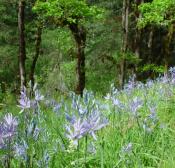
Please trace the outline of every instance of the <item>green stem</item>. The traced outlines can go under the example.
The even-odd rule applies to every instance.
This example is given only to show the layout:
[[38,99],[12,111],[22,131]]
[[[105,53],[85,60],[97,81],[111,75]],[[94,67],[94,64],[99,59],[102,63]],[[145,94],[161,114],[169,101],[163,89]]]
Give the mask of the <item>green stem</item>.
[[103,153],[104,147],[104,142],[102,137],[101,148],[101,168],[104,168],[104,157]]
[[86,134],[85,139],[85,155],[84,160],[85,164],[84,162],[85,165],[85,168],[87,168],[87,146],[88,140],[88,136]]
[[79,166],[79,148],[80,147],[79,140],[78,141],[77,152],[78,152],[77,155],[78,160],[77,164],[78,164],[77,166]]
[[9,146],[8,149],[8,158],[7,161],[8,159],[7,163],[7,167],[10,168],[11,166],[11,139],[9,139],[8,146]]

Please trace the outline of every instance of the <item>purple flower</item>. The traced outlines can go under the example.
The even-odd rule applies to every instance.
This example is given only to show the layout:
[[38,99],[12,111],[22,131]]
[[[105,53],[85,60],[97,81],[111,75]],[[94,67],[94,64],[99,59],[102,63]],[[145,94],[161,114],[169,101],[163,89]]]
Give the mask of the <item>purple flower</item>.
[[170,67],[169,71],[171,76],[171,81],[173,85],[175,82],[175,67]]
[[142,100],[141,100],[137,97],[136,97],[130,102],[129,107],[129,109],[131,113],[135,116],[139,115],[137,113],[139,108],[140,109],[141,108],[143,103]]
[[149,107],[150,111],[150,114],[144,119],[143,124],[143,128],[147,133],[151,133],[157,125],[158,123],[158,118],[156,112],[156,108],[154,107]]
[[25,160],[27,160],[27,152],[28,146],[26,142],[24,140],[23,142],[19,144],[15,144],[14,147],[15,155],[16,157],[20,157],[24,159]]
[[126,154],[127,153],[128,154],[132,152],[133,145],[131,144],[133,143],[128,143],[128,144],[122,147],[122,152]]
[[75,123],[77,118],[76,117],[75,115],[71,116],[67,113],[65,114],[66,116],[66,118],[69,123],[74,124]]
[[145,87],[151,88],[153,86],[154,82],[153,80],[149,79],[145,85],[147,86]]
[[94,96],[92,92],[88,92],[87,90],[84,90],[83,95],[83,99],[85,104],[88,105],[90,101],[90,100],[94,99]]
[[20,113],[22,113],[25,109],[29,109],[31,106],[31,102],[29,98],[27,97],[26,92],[26,88],[24,88],[22,92],[21,90],[21,94],[19,102],[19,106],[21,109]]
[[78,110],[79,115],[85,115],[88,111],[88,110],[85,106],[85,108],[81,105],[79,105]]
[[4,146],[4,139],[3,141],[4,131],[3,125],[4,124],[0,123],[0,148],[1,150]]
[[8,141],[8,143],[11,142],[11,141],[13,137],[16,133],[16,131],[18,123],[16,118],[11,115],[13,114],[6,114],[4,117],[3,123],[2,121],[0,124],[0,149],[4,148],[8,147],[7,146],[6,142]]
[[35,100],[38,102],[44,100],[44,96],[42,95],[41,94],[38,89],[37,91],[36,89],[35,94]]
[[45,101],[45,105],[48,107],[56,106],[58,103],[53,99],[49,100],[47,100]]
[[56,104],[53,108],[53,110],[55,113],[59,111],[61,108],[61,104]]
[[5,133],[4,137],[7,138],[9,137],[10,139],[16,132],[16,130],[18,123],[15,117],[12,116],[12,114],[6,114],[4,118],[4,124],[3,122],[4,130],[4,135]]
[[129,79],[128,83],[124,86],[124,89],[127,91],[131,91],[135,88],[136,84],[135,79],[136,79],[136,75],[135,74]]
[[86,125],[84,119],[83,122],[80,118],[76,120],[76,122],[69,126],[66,126],[67,134],[66,133],[67,138],[71,140],[72,142],[73,140],[74,145],[78,145],[78,140],[84,136],[89,130],[87,126],[86,128],[85,125]]
[[148,108],[150,109],[150,115],[147,117],[149,118],[153,121],[155,121],[153,122],[157,121],[156,107],[152,107]]
[[97,139],[95,133],[97,131],[101,129],[107,125],[108,123],[108,121],[104,118],[101,117],[98,111],[95,111],[89,115],[87,119],[87,122],[86,127],[89,128],[89,133],[96,141]]
[[167,74],[163,74],[165,75],[161,78],[161,82],[164,84],[168,83],[169,81],[168,75]]
[[117,99],[113,99],[113,105],[117,106],[119,109],[124,109],[124,105]]

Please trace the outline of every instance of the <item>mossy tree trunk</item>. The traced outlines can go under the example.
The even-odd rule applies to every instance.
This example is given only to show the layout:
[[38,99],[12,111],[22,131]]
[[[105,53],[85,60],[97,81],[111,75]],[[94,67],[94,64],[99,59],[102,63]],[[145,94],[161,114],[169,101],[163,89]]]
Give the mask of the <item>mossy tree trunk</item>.
[[25,65],[26,57],[25,40],[25,22],[24,24],[25,16],[25,0],[20,0],[19,3],[18,20],[19,37],[19,66],[20,82],[20,86],[22,90],[26,84],[26,74]]
[[72,24],[69,25],[69,27],[73,35],[76,42],[77,48],[77,74],[78,82],[76,88],[76,93],[81,95],[81,96],[83,95],[83,91],[85,87],[85,53],[84,49],[85,51],[86,35],[86,31],[84,27],[77,24],[72,23]]
[[30,70],[30,78],[32,89],[33,87],[35,82],[35,78],[34,77],[36,65],[38,58],[40,54],[41,39],[42,33],[42,25],[38,25],[36,35],[36,39],[35,43],[36,41],[35,50],[35,55],[34,55]]
[[128,50],[128,41],[129,25],[129,12],[130,4],[130,0],[123,0],[123,4],[122,21],[123,34],[122,45],[122,56],[120,66],[119,83],[121,89],[123,88],[126,76],[126,57]]

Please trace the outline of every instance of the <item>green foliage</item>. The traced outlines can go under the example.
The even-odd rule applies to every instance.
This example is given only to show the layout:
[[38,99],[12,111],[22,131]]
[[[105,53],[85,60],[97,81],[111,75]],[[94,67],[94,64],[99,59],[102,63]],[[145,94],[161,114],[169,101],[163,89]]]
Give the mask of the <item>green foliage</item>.
[[70,1],[64,0],[50,0],[46,2],[44,2],[40,0],[38,0],[35,5],[33,9],[38,13],[45,18],[53,18],[54,22],[58,25],[64,26],[68,24],[73,23],[83,22],[90,18],[95,17],[97,18],[101,16],[100,15],[102,10],[94,6],[89,6],[86,2],[85,0],[68,0]]
[[173,0],[153,0],[153,2],[149,3],[143,3],[139,8],[142,13],[143,17],[140,20],[138,24],[138,27],[142,28],[146,26],[147,25],[152,24],[163,25],[165,26],[170,24],[175,21],[175,1]]
[[146,66],[145,64],[141,71],[144,72],[151,71],[155,73],[160,73],[158,74],[162,73],[161,74],[165,72],[165,67],[163,66],[158,66],[154,64],[147,64]]

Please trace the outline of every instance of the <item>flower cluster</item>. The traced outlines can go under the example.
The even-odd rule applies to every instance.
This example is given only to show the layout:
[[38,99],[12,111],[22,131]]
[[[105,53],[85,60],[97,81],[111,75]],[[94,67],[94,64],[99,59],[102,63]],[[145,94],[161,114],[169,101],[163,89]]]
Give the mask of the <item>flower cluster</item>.
[[42,95],[41,94],[39,90],[35,88],[37,87],[35,85],[34,94],[34,99],[32,100],[31,101],[27,95],[27,89],[24,87],[21,92],[19,103],[19,105],[18,105],[21,109],[20,113],[22,113],[25,109],[29,109],[33,107],[34,108],[36,108],[39,102],[43,100],[44,100],[44,96]]
[[0,123],[0,148],[2,148],[6,147],[7,143],[8,141],[8,143],[12,141],[12,139],[16,133],[17,131],[18,122],[16,118],[11,115],[13,114],[6,114],[4,117],[3,122]]
[[145,132],[150,133],[152,132],[157,125],[158,123],[158,117],[156,113],[156,109],[157,108],[153,107],[148,108],[150,109],[150,114],[144,119],[143,124],[143,128]]
[[129,108],[129,110],[134,117],[137,117],[138,115],[138,110],[142,107],[143,103],[143,102],[139,97],[135,97],[134,99],[130,101],[128,106]]
[[101,129],[107,125],[108,123],[107,119],[105,118],[99,110],[100,110],[100,106],[95,100],[92,94],[87,92],[85,92],[85,94],[83,96],[83,102],[80,101],[80,97],[75,97],[77,96],[73,94],[72,97],[72,111],[74,111],[75,112],[71,115],[67,113],[69,112],[66,113],[66,118],[68,122],[68,125],[66,125],[66,129],[67,133],[66,135],[68,139],[72,141],[74,145],[77,145],[78,144],[78,140],[87,135],[91,135],[96,141],[97,139],[95,132]]
[[103,118],[102,117],[99,113],[100,112],[95,111],[86,117],[85,118],[77,117],[75,115],[71,117],[67,115],[67,120],[69,121],[69,125],[66,125],[66,129],[67,133],[66,135],[68,138],[68,139],[72,141],[74,145],[78,145],[78,140],[85,136],[89,134],[90,135],[96,140],[97,140],[97,138],[95,134],[95,132],[101,129],[107,125],[108,123],[107,119]]

